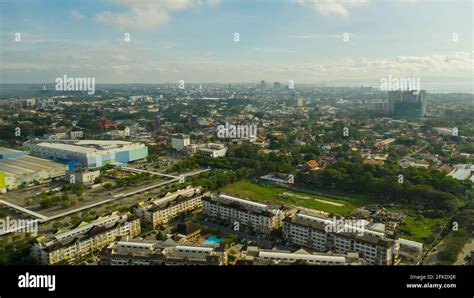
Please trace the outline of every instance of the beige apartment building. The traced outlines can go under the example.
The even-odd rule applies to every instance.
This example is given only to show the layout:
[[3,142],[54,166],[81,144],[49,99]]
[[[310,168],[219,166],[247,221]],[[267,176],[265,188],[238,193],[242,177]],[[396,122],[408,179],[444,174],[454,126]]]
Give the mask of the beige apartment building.
[[167,193],[164,197],[138,203],[133,209],[133,214],[140,218],[143,224],[151,225],[154,229],[157,226],[168,223],[178,216],[190,212],[202,210],[202,197],[204,196],[203,189],[199,187],[193,187],[189,186],[185,189],[179,190],[173,193]]
[[286,208],[279,205],[269,205],[258,203],[252,201],[229,196],[227,195],[221,194],[217,196],[209,196],[203,197],[203,206],[204,214],[208,217],[226,222],[226,223],[231,224],[237,229],[244,228],[244,227],[260,233],[270,233],[272,230],[280,227],[283,219],[286,215]]
[[48,237],[43,236],[36,239],[36,243],[33,246],[30,253],[32,257],[42,264],[50,265],[60,263],[69,263],[91,253],[97,252],[106,247],[118,237],[136,237],[141,233],[140,220],[130,214],[119,215],[115,212],[105,217],[101,217],[89,223],[84,222],[75,228],[68,230],[60,230],[56,233]]
[[227,255],[222,244],[204,245],[185,243],[179,244],[170,239],[163,241],[155,241],[136,239],[122,239],[112,243],[100,253],[100,264],[103,265],[192,265],[224,265],[227,261]]
[[334,253],[343,254],[351,252],[356,252],[367,261],[367,265],[391,265],[395,264],[399,256],[400,247],[399,238],[388,232],[381,232],[364,228],[359,228],[351,226],[346,226],[337,230],[327,232],[327,226],[333,224],[332,219],[325,218],[302,213],[299,210],[297,213],[284,219],[283,222],[283,237],[287,240],[295,244],[322,252],[326,252],[330,251]]

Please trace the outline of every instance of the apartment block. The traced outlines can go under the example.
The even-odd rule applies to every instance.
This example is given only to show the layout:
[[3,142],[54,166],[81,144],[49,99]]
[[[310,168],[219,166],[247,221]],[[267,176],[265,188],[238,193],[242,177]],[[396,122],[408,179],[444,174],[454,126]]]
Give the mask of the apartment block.
[[153,241],[137,239],[131,239],[129,240],[123,239],[112,243],[100,253],[100,264],[103,265],[224,265],[227,261],[227,255],[222,244],[205,245],[191,244],[179,244],[170,239],[163,241]]
[[333,253],[313,253],[303,249],[298,250],[293,252],[281,250],[267,250],[252,246],[248,246],[245,250],[241,252],[238,263],[242,263],[243,262],[247,264],[258,265],[298,265],[296,264],[305,265],[365,265],[366,261],[362,258],[360,258],[358,253],[335,254]]
[[89,223],[83,222],[71,230],[63,229],[52,235],[38,237],[30,252],[31,256],[42,264],[50,265],[60,263],[67,263],[76,260],[89,254],[100,250],[108,245],[119,237],[136,237],[141,233],[140,220],[130,214],[119,215],[118,213],[114,213],[105,217],[101,217]]
[[[388,232],[381,232],[361,227],[350,226],[346,225],[340,226],[335,225],[334,220],[302,213],[299,211],[293,215],[288,217],[283,220],[283,238],[295,244],[322,252],[326,252],[330,251],[334,253],[343,254],[351,252],[356,252],[367,261],[367,265],[391,265],[395,264],[399,255],[400,245],[398,237]],[[328,226],[337,227],[336,229],[328,229]]]
[[181,134],[174,134],[172,135],[171,136],[171,144],[173,149],[179,151],[183,151],[186,147],[190,145],[190,137],[189,135]]
[[167,193],[164,197],[147,201],[140,202],[134,207],[132,212],[141,219],[143,224],[150,225],[154,228],[157,226],[168,223],[178,216],[189,212],[200,211],[203,205],[202,198],[204,196],[203,189],[199,187],[192,188],[190,185],[188,188],[177,191],[173,193]]
[[223,194],[216,196],[207,196],[203,197],[203,209],[206,216],[215,219],[220,220],[239,228],[245,228],[262,233],[269,233],[274,229],[281,228],[282,220],[286,215],[286,210],[283,206],[277,205],[268,205],[255,202],[230,196]]

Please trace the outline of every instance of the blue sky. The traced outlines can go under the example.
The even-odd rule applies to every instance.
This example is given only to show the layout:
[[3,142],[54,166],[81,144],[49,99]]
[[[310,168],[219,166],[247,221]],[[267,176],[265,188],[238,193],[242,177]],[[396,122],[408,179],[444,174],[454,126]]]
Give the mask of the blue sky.
[[[97,83],[162,83],[182,80],[196,82],[255,82],[261,80],[286,82],[290,80],[303,83],[314,83],[332,81],[376,81],[389,75],[420,77],[421,81],[439,80],[468,82],[472,79],[473,57],[473,1],[371,0],[109,0],[85,1],[55,0],[0,0],[1,21],[0,34],[0,82],[5,83],[54,82],[55,78],[65,75],[95,77]],[[126,43],[123,39],[125,31],[130,33],[131,41]],[[21,33],[21,42],[15,42],[15,33]],[[234,43],[234,33],[239,33],[241,39]],[[343,40],[344,33],[348,34],[348,41]],[[453,40],[453,34],[458,34],[457,42]]]

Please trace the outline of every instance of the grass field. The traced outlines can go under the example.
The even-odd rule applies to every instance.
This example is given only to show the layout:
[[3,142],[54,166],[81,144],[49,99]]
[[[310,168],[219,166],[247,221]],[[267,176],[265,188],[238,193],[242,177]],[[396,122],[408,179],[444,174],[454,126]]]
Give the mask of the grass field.
[[[242,180],[224,187],[220,190],[229,195],[244,198],[248,198],[257,202],[276,204],[299,206],[327,212],[331,213],[335,213],[343,215],[347,214],[357,207],[350,202],[308,194],[274,186],[259,184],[246,180]],[[342,204],[342,206],[337,206],[333,204],[317,201],[318,200],[326,201],[338,204]]]
[[399,229],[401,233],[401,237],[411,240],[421,242],[425,244],[429,244],[433,241],[433,237],[439,232],[441,228],[445,223],[447,219],[443,218],[437,218],[433,219],[425,217],[421,216],[408,216],[400,226]]

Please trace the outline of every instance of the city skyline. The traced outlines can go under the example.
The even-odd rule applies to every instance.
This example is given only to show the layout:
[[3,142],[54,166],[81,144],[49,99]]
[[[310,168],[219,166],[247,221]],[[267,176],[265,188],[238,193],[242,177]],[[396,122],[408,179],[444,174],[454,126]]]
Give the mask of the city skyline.
[[[26,10],[24,3],[2,2],[1,71],[0,82],[5,83],[52,83],[59,76],[94,77],[97,84],[116,83],[170,83],[179,81],[207,83],[238,83],[257,82],[261,80],[302,83],[326,83],[338,85],[376,85],[382,77],[392,76],[421,78],[421,88],[449,91],[472,92],[472,29],[470,22],[472,1],[442,1],[282,1],[257,1],[251,5],[236,1],[215,0],[151,1],[125,1],[75,2],[50,1],[45,4],[32,1]],[[20,32],[20,41],[14,41]],[[125,41],[128,32],[131,41]]]

